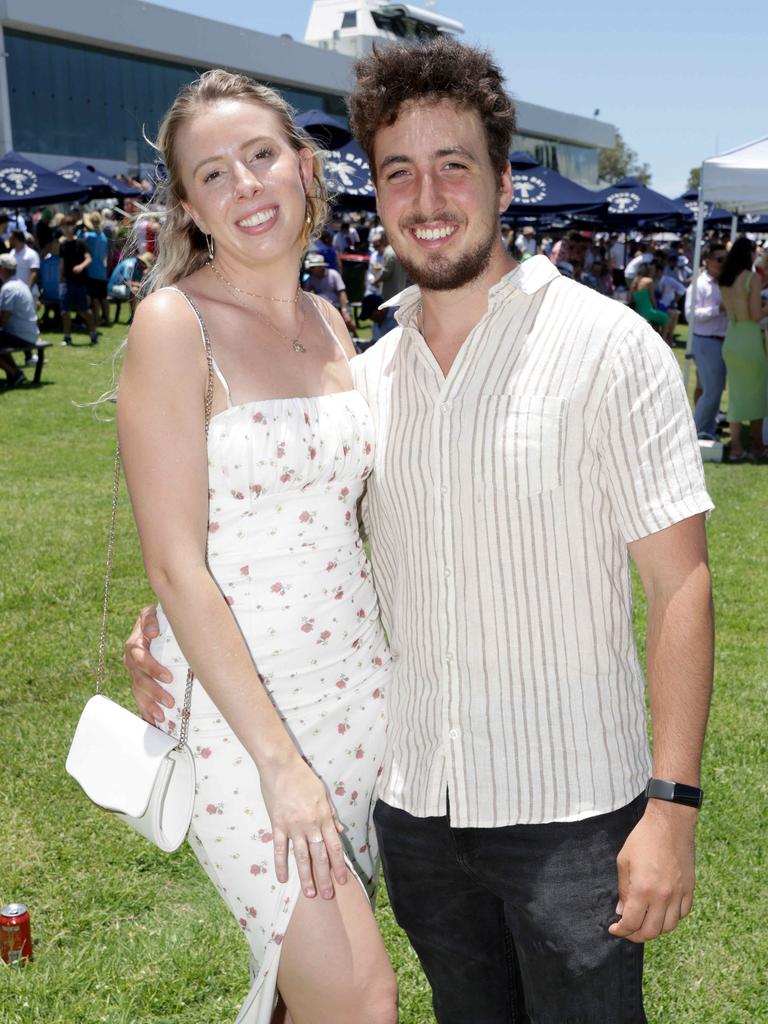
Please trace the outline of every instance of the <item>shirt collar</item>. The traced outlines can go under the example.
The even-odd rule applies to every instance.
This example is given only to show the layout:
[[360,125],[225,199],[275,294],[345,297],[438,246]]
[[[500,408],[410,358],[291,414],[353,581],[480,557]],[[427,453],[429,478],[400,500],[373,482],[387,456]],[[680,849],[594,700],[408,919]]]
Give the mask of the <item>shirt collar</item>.
[[[555,279],[561,276],[554,264],[545,255],[536,255],[522,262],[515,268],[505,275],[489,289],[488,295],[489,309],[493,309],[507,298],[515,291],[520,291],[527,295],[532,295],[546,286]],[[405,327],[416,327],[421,299],[420,287],[413,285],[408,287],[382,304],[379,308],[399,307],[394,315],[399,325]]]

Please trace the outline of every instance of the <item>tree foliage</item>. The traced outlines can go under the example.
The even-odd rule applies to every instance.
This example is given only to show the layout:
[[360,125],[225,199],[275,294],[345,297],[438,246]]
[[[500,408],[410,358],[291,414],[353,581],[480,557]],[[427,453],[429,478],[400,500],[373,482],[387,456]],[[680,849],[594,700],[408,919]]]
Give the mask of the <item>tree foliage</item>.
[[697,166],[690,170],[686,186],[686,190],[693,189],[699,189],[700,183],[701,167]]
[[647,163],[640,163],[637,153],[623,140],[621,133],[616,131],[616,144],[608,149],[601,149],[599,156],[599,178],[611,184],[623,177],[628,176],[635,177],[645,185],[649,185],[651,180],[651,169]]

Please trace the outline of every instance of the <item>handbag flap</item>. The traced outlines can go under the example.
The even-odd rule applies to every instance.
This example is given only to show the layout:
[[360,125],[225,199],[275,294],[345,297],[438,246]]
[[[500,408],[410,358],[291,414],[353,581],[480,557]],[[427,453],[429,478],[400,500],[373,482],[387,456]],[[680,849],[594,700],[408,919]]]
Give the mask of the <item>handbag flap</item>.
[[103,695],[95,695],[88,700],[80,717],[66,762],[66,770],[80,785],[91,800],[104,808],[134,817],[140,817],[146,810],[157,774],[166,756],[179,742]]

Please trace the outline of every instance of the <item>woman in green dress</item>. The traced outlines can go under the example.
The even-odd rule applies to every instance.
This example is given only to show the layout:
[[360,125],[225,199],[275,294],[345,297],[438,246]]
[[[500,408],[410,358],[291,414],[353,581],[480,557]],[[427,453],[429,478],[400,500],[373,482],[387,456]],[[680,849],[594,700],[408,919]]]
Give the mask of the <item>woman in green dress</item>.
[[[760,274],[753,272],[754,244],[743,234],[735,240],[721,268],[719,282],[722,302],[729,319],[722,352],[727,372],[729,401],[728,412],[731,436],[730,461],[743,461],[750,458],[764,459],[768,453],[762,442],[762,420],[768,413],[768,363],[763,333],[759,322],[768,315],[768,306],[761,303],[761,291],[765,284]],[[746,453],[741,442],[741,424],[745,421],[750,422],[750,450]]]
[[663,335],[671,317],[665,312],[657,307],[655,296],[656,283],[660,267],[654,262],[650,262],[643,265],[632,280],[630,287],[630,295],[631,303],[635,311]]

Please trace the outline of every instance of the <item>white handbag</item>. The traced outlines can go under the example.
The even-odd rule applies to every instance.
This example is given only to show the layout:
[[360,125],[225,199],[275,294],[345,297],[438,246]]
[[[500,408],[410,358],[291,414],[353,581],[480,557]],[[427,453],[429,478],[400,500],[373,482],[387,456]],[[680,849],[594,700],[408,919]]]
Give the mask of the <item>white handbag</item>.
[[[116,815],[165,852],[173,852],[182,844],[190,826],[195,792],[195,769],[193,756],[187,742],[194,674],[188,669],[178,740],[101,694],[105,673],[106,634],[120,475],[120,454],[118,445],[115,454],[113,489],[95,695],[88,700],[81,714],[66,761],[66,769],[93,802]],[[208,369],[208,383],[205,402],[205,433],[208,434],[213,398],[213,365],[209,339],[203,327]],[[185,295],[195,311],[193,302]]]
[[115,814],[165,852],[175,851],[184,841],[190,825],[195,792],[195,770],[193,756],[188,746],[151,725],[102,694],[96,694],[88,700],[79,720],[66,763],[66,769],[93,802]]

